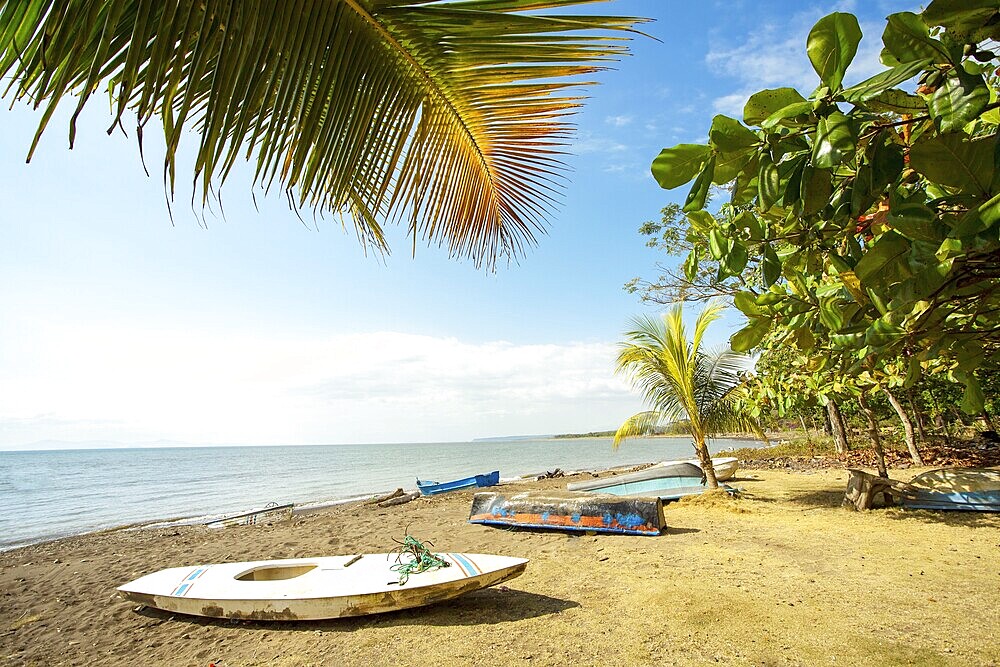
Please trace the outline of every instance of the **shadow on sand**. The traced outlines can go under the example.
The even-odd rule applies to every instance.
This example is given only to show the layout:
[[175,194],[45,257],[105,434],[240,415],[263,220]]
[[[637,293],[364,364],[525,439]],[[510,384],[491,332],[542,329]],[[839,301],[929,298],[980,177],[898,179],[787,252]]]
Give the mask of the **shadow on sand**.
[[182,615],[146,607],[135,613],[153,620],[179,622],[202,626],[226,627],[252,631],[285,632],[349,632],[368,627],[425,626],[453,626],[489,625],[539,617],[558,613],[581,606],[577,602],[509,588],[505,585],[479,590],[449,601],[399,611],[357,617],[316,621],[245,621]]

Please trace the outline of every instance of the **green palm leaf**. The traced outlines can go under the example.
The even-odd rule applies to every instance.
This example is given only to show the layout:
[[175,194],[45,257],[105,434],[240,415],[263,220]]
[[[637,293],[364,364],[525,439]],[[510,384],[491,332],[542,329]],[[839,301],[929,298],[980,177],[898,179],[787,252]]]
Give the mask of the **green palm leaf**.
[[[707,354],[702,348],[707,327],[720,316],[722,304],[708,304],[698,318],[690,342],[683,321],[682,305],[678,304],[660,318],[642,317],[635,319],[620,348],[617,363],[618,371],[631,377],[634,386],[640,391],[651,410],[634,415],[625,421],[616,433],[613,444],[616,449],[625,439],[650,433],[657,426],[683,419],[687,422],[697,452],[707,473],[711,466],[705,439],[727,431],[760,431],[758,424],[745,408],[746,403],[741,400],[742,381],[739,373],[746,368],[749,358],[726,347]],[[710,485],[715,479],[713,472],[708,475]]]
[[164,176],[171,195],[174,191],[177,152],[184,131],[193,128],[199,139],[194,178],[204,203],[241,157],[255,163],[255,182],[266,190],[279,183],[294,204],[320,212],[349,213],[363,242],[385,250],[381,222],[406,220],[414,239],[447,246],[451,254],[493,267],[499,257],[517,257],[543,228],[561,184],[561,148],[569,134],[566,120],[582,99],[570,92],[578,79],[626,53],[625,38],[604,31],[630,31],[639,19],[538,13],[598,0],[23,0],[0,4],[0,74],[13,79],[5,94],[27,99],[43,111],[29,159],[58,104],[67,97],[78,97],[69,135],[73,145],[76,118],[95,91],[109,90],[116,127],[134,115],[140,132],[155,117],[162,126],[166,148]]

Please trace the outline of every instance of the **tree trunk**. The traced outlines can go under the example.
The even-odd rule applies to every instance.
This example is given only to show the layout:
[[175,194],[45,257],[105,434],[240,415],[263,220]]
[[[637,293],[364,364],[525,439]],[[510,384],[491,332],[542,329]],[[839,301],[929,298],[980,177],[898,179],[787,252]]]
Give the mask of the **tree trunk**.
[[838,407],[835,401],[831,399],[826,406],[828,416],[836,450],[839,454],[849,451],[850,447],[843,420]]
[[988,412],[984,409],[981,415],[981,417],[987,430],[992,431],[996,430],[992,419]]
[[711,459],[711,455],[703,437],[694,440],[695,449],[705,477],[706,486],[711,489],[718,489],[719,485]]
[[869,432],[876,454],[877,465],[879,476],[883,478],[888,478],[885,462],[885,457],[879,430],[875,414],[868,403],[863,392],[858,397],[859,404],[868,421]]
[[903,425],[907,448],[914,464],[919,465],[923,465],[921,457],[916,445],[912,421],[903,408],[895,396],[886,387],[882,386],[881,389],[896,412]]
[[807,440],[807,442],[811,447],[812,443],[811,436],[806,424],[805,420],[801,413],[798,414],[801,426]]
[[913,398],[913,394],[912,390],[906,390],[907,401],[911,412],[914,415],[917,429],[917,433],[921,442],[926,442],[926,436],[924,420],[922,413],[917,407]]

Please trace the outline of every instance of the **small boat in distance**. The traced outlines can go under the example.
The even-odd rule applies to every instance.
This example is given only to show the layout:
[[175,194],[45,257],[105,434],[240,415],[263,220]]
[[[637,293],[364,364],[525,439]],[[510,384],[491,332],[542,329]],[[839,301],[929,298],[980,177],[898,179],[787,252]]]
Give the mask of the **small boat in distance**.
[[432,481],[418,479],[416,483],[419,491],[423,495],[434,495],[467,488],[474,487],[488,487],[497,485],[499,482],[499,470],[487,474],[483,474],[443,483]]
[[209,527],[216,528],[244,525],[258,525],[280,521],[290,518],[295,504],[289,503],[280,505],[273,502],[262,508],[243,513],[209,521],[204,524]]
[[143,576],[118,588],[120,595],[127,600],[168,612],[219,618],[277,621],[314,620],[356,616],[400,610],[447,600],[468,592],[497,584],[519,576],[526,569],[527,559],[484,554],[448,553],[432,554],[444,561],[444,567],[411,574],[402,581],[397,570],[398,554],[383,553],[189,566],[166,569]]

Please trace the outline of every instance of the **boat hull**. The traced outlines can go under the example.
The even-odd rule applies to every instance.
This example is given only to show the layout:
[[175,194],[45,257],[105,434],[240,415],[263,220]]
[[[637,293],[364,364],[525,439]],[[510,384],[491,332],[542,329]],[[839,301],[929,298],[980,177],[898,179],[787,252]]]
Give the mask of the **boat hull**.
[[689,462],[681,461],[673,461],[654,465],[643,470],[632,473],[627,473],[567,484],[567,491],[590,491],[617,484],[640,482],[657,479],[684,477],[694,477],[701,478],[701,469]]
[[470,511],[469,523],[505,527],[552,529],[571,532],[598,533],[651,536],[661,534],[666,527],[661,500],[657,498],[625,498],[572,493],[556,494],[520,493],[508,496],[504,494],[485,492],[475,494]]
[[474,476],[448,482],[440,483],[432,481],[425,481],[417,480],[417,485],[418,489],[422,495],[435,495],[468,488],[477,487],[486,487],[493,486],[499,483],[499,471],[494,471],[487,474]]
[[901,505],[911,509],[920,509],[989,512],[1000,512],[1000,470],[983,468],[954,468],[952,469],[939,469],[920,474],[913,478],[910,483],[898,489]]
[[320,620],[389,612],[440,602],[515,578],[524,572],[528,561],[524,559],[480,554],[440,553],[449,566],[413,575],[402,585],[398,584],[398,574],[389,568],[395,563],[395,554],[375,554],[219,564],[167,569],[147,575],[120,587],[117,591],[127,600],[165,611],[203,617],[271,621]]

